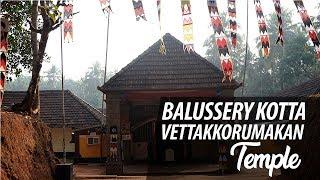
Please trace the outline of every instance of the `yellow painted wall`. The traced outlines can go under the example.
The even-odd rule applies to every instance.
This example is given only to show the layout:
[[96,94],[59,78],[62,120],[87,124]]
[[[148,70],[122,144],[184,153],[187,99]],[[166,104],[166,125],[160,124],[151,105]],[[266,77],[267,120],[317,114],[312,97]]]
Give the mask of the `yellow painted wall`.
[[95,135],[94,137],[100,137],[99,144],[92,145],[88,145],[87,138],[93,136],[87,135],[80,135],[79,138],[79,152],[82,158],[97,158],[101,156],[101,136],[99,135]]
[[[52,137],[52,141],[53,147],[54,152],[63,152],[63,129],[61,128],[50,128],[51,133]],[[66,141],[65,139],[66,147],[66,152],[75,152],[75,143],[70,143],[72,136],[72,130],[71,128],[67,128],[65,129],[65,133]]]

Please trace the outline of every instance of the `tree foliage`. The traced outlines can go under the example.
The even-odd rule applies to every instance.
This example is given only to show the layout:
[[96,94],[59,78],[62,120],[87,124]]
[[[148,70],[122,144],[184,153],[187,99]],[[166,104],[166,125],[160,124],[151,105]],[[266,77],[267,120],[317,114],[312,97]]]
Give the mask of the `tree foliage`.
[[9,2],[3,1],[5,2],[1,2],[1,9],[3,13],[8,14],[10,22],[10,27],[9,34],[8,38],[10,43],[9,46],[8,59],[8,63],[7,68],[10,79],[11,79],[12,75],[19,76],[24,68],[30,71],[32,62],[31,41],[31,32],[29,28],[28,29],[27,19],[30,18],[31,12],[31,5],[30,1],[23,1]]
[[[97,90],[97,86],[101,86],[103,83],[103,75],[104,71],[99,63],[95,61],[92,65],[81,79],[77,80],[69,79],[65,79],[64,84],[64,88],[71,91],[81,98],[83,99],[91,105],[97,108],[101,108],[102,97],[102,93]],[[56,65],[52,65],[50,69],[43,73],[45,74],[41,77],[40,86],[40,90],[61,90],[61,71]],[[8,83],[6,89],[9,91],[26,91],[28,87],[28,83],[32,77],[28,76],[21,75],[21,76]],[[107,74],[107,79],[108,79],[116,72],[112,72]]]
[[3,6],[3,11],[8,14],[11,22],[10,36],[9,39],[12,47],[9,52],[9,72],[12,74],[19,75],[22,71],[22,67],[30,70],[32,74],[26,95],[22,102],[15,105],[11,108],[15,111],[23,111],[32,114],[37,114],[39,111],[39,88],[40,74],[43,61],[47,59],[45,52],[50,32],[59,27],[63,23],[62,14],[59,10],[59,7],[66,5],[59,0],[55,1],[51,0],[34,0],[25,2],[19,1],[1,1],[1,5]]
[[[308,39],[306,31],[301,23],[295,24],[292,23],[292,13],[284,9],[283,14],[285,43],[283,48],[280,44],[275,44],[277,37],[277,26],[278,24],[276,14],[272,14],[267,17],[268,31],[270,37],[271,53],[268,58],[262,58],[261,53],[259,51],[259,56],[254,54],[251,50],[249,50],[246,71],[245,90],[243,95],[250,96],[267,96],[289,87],[299,84],[312,78],[320,76],[320,66],[315,57],[314,47],[308,41]],[[234,63],[234,77],[239,82],[243,81],[245,53],[245,43],[242,41],[243,37],[238,37],[238,47],[236,51],[231,53]],[[215,43],[214,36],[211,36],[205,43],[207,50],[206,54],[208,59],[216,65],[220,62],[217,49]],[[225,15],[221,15],[224,23],[224,27],[228,27]],[[257,44],[256,49],[261,50],[261,45],[257,37]],[[241,96],[241,86],[236,93],[237,96]]]

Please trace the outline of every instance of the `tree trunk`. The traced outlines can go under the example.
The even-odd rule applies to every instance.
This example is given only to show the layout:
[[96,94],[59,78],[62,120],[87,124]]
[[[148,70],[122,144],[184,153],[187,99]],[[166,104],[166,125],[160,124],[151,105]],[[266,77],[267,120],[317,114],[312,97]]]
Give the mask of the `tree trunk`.
[[[40,41],[38,44],[37,33],[38,32],[35,32],[31,31],[31,43],[33,56],[32,71],[32,77],[28,88],[27,93],[24,99],[21,103],[17,104],[15,104],[12,108],[12,110],[17,111],[21,111],[29,113],[31,115],[35,115],[39,112],[40,108],[39,87],[40,77],[40,73],[44,56],[49,33],[50,31],[47,25],[45,23],[41,35]],[[33,1],[32,7],[31,22],[33,26],[33,27],[37,28],[38,10],[38,1]]]

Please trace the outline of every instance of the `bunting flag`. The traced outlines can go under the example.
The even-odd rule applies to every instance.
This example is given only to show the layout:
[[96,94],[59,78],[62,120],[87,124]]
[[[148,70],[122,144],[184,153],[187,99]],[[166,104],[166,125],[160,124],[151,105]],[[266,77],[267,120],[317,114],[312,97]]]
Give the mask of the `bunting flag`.
[[308,32],[308,34],[315,48],[316,52],[316,57],[319,62],[320,60],[320,45],[316,30],[315,29],[308,14],[306,9],[305,8],[302,0],[294,0],[295,5],[299,13],[305,27]]
[[64,21],[63,25],[64,31],[64,41],[69,43],[73,41],[73,27],[72,23],[73,13],[73,6],[72,1],[68,1],[70,2],[64,6]]
[[[160,30],[160,34],[162,34],[161,25],[161,0],[156,0],[157,4],[157,8],[159,23]],[[160,40],[161,45],[160,43],[159,53],[163,55],[167,54],[166,53],[166,49],[162,35],[161,36]]]
[[108,14],[107,15],[111,13],[112,11],[110,3],[111,0],[99,0],[100,2],[101,7],[104,14]]
[[139,21],[141,18],[145,20],[146,21],[147,21],[144,11],[142,1],[140,0],[132,0],[132,2],[133,4],[136,17],[136,21]]
[[217,5],[216,0],[208,0],[208,7],[211,20],[211,26],[213,27],[214,31],[215,38],[216,44],[218,48],[220,58],[220,62],[221,66],[224,76],[222,82],[225,82],[225,80],[229,80],[230,83],[233,77],[233,62],[230,56],[226,35],[225,35],[218,9]]
[[278,35],[276,43],[277,45],[280,41],[281,46],[283,46],[284,41],[283,32],[283,25],[282,14],[280,0],[273,0],[274,5],[277,16],[278,24]]
[[233,48],[236,48],[237,44],[237,30],[236,13],[236,0],[228,0],[228,11],[230,27],[231,35],[231,40]]
[[9,24],[8,19],[3,16],[1,16],[1,28],[0,30],[1,34],[0,53],[0,92],[0,105],[2,102],[4,91],[4,87],[6,79],[6,72],[7,60],[8,44],[8,40]]
[[193,32],[193,22],[191,12],[191,7],[190,0],[181,0],[181,4],[183,23],[183,29],[184,41],[184,45],[183,49],[189,53],[194,50],[193,43],[194,45]]
[[7,52],[8,50],[8,42],[7,38],[8,34],[8,20],[2,16],[1,17],[1,35],[0,50],[2,52]]
[[6,64],[7,60],[6,55],[4,52],[0,52],[1,53],[0,58],[0,72],[5,72],[6,70]]
[[6,79],[5,74],[6,76],[6,66],[7,60],[6,56],[4,52],[0,52],[1,53],[0,66],[0,77],[1,75],[0,80],[0,105],[1,105],[3,97],[4,91],[4,86]]
[[255,7],[258,20],[258,24],[260,33],[260,39],[262,47],[262,56],[264,57],[268,57],[270,54],[270,45],[269,36],[267,31],[267,27],[266,23],[262,9],[260,0],[254,0]]

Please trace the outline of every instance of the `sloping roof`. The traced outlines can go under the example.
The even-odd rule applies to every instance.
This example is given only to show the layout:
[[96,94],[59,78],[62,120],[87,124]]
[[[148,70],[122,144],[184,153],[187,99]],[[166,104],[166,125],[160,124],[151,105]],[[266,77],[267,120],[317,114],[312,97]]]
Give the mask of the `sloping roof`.
[[165,43],[167,53],[164,55],[159,54],[160,40],[154,44],[115,75],[101,87],[97,88],[104,92],[111,91],[142,90],[168,90],[191,89],[203,89],[226,88],[236,89],[240,85],[235,81],[228,83],[222,83],[223,74],[222,71],[207,60],[196,53],[192,53],[184,52],[182,42],[181,42],[171,35],[167,33],[163,38]]
[[[100,112],[80,98],[75,95],[69,90],[64,90],[65,104],[65,118],[66,126],[75,129],[80,129],[100,126],[102,117]],[[41,120],[45,123],[50,127],[55,128],[59,128],[63,126],[62,105],[62,90],[44,90],[40,92],[40,108],[41,106],[40,114]],[[7,91],[4,93],[3,106],[4,108],[9,107],[14,104],[22,102],[26,92],[22,91]]]
[[313,95],[320,94],[320,77],[318,77],[307,81],[299,85],[281,91],[272,95],[272,96],[276,97],[305,97]]

